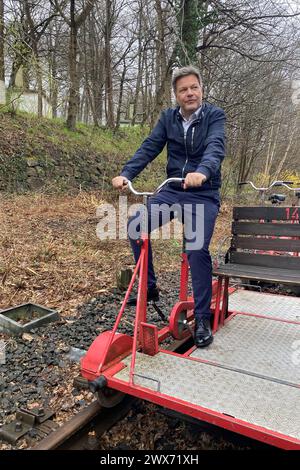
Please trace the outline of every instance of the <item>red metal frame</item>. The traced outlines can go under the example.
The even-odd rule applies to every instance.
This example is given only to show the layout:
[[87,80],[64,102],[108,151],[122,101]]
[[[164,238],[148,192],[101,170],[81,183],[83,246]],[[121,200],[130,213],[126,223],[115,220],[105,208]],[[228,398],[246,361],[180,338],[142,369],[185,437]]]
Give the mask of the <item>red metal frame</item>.
[[[143,234],[139,242],[141,246],[141,254],[112,331],[103,333],[96,338],[89,349],[86,355],[81,361],[81,374],[89,380],[93,380],[102,375],[106,377],[108,387],[146,400],[207,422],[284,449],[300,449],[300,441],[262,427],[253,425],[249,423],[197,405],[163,394],[159,391],[152,390],[134,383],[136,355],[137,350],[149,350],[149,341],[151,351],[183,357],[187,360],[209,363],[216,366],[218,364],[189,356],[195,347],[181,355],[159,348],[159,344],[172,333],[176,333],[176,322],[180,313],[186,311],[186,320],[193,321],[193,299],[188,297],[188,262],[186,254],[182,254],[179,302],[176,303],[171,312],[169,325],[158,331],[154,329],[145,334],[145,329],[150,325],[147,325],[147,286],[148,246],[149,242],[147,234]],[[228,295],[237,289],[229,288],[229,278],[225,279],[223,287],[223,276],[216,281],[212,281],[213,297],[211,306],[214,316],[213,329],[215,333],[221,324],[222,326],[233,318],[238,313],[228,311]],[[133,337],[117,333],[117,330],[138,273],[139,273],[138,295]],[[132,353],[130,366],[129,381],[123,381],[114,377],[124,366],[122,360]]]
[[246,436],[277,447],[288,450],[300,450],[300,441],[290,437],[270,430],[262,427],[253,425],[247,422],[227,416],[221,413],[208,409],[199,406],[140,386],[135,384],[129,384],[113,377],[107,377],[109,387],[173,410],[182,413],[223,428]]
[[[147,324],[147,288],[148,266],[148,256],[149,238],[147,233],[143,233],[137,243],[141,244],[141,250],[139,259],[137,263],[131,280],[113,328],[109,336],[101,334],[94,342],[81,362],[82,375],[90,380],[97,378],[107,368],[107,364],[110,352],[115,346],[117,331],[122,316],[125,310],[128,299],[133,287],[138,274],[139,274],[136,313],[132,343],[132,355],[130,369],[130,383],[133,383],[136,355],[136,350],[148,348],[146,347],[141,325]],[[172,329],[176,329],[176,322],[178,319],[178,314],[184,310],[187,310],[187,317],[188,321],[193,321],[193,311],[194,305],[193,298],[188,297],[188,281],[189,269],[187,255],[183,251],[181,263],[180,289],[179,300],[172,310],[170,316],[169,326],[164,328],[158,332],[157,338],[159,343],[172,333]],[[121,360],[128,351],[126,335],[117,338],[119,347],[116,356]],[[184,333],[184,337],[191,336],[188,330]],[[216,289],[213,282],[213,290],[215,293]],[[97,363],[98,367],[94,370]]]
[[[109,387],[176,411],[234,432],[239,433],[256,440],[287,450],[300,450],[300,440],[291,437],[268,429],[263,427],[254,425],[247,422],[185,401],[162,393],[158,390],[154,390],[135,384],[134,381],[128,383],[113,376],[119,372],[114,365],[111,369],[107,369],[104,373]],[[218,366],[219,362],[192,357],[189,355],[196,349],[193,347],[183,355],[162,349],[158,352],[179,357],[183,357],[187,360]],[[276,321],[281,321],[293,324],[299,324],[300,322],[267,317],[261,315],[249,314],[241,312],[229,312],[229,316],[225,319],[225,323],[231,320],[238,314],[262,318],[266,318]]]
[[182,257],[181,262],[181,268],[180,285],[180,289],[179,300],[182,301],[186,301],[188,297],[188,284],[189,268],[187,255],[184,251],[181,256]]

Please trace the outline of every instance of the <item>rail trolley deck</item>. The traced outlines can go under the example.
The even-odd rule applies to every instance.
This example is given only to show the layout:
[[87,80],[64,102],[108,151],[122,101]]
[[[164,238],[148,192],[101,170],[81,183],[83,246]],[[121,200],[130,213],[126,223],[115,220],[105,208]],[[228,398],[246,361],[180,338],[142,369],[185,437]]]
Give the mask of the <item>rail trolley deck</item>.
[[[113,361],[112,365],[103,372],[108,387],[152,402],[224,428],[285,449],[300,449],[300,353],[300,298],[252,292],[241,290],[230,295],[230,314],[223,327],[215,334],[214,343],[207,348],[198,349],[194,347],[182,355],[168,352],[160,347],[154,356],[147,353],[137,352],[134,373],[130,381],[131,353],[118,362]],[[265,306],[264,315],[257,314],[259,303]],[[281,304],[288,301],[287,308],[282,309]],[[249,296],[256,300],[249,305]],[[94,379],[95,375],[89,375],[88,379]]]
[[[241,288],[229,287],[226,278],[224,287],[221,279],[213,281],[213,298],[211,306],[213,317],[214,342],[208,348],[192,348],[181,354],[164,349],[164,340],[170,336],[176,339],[191,337],[194,301],[187,293],[188,268],[186,254],[182,253],[181,276],[179,300],[171,309],[168,325],[160,330],[154,325],[147,323],[147,307],[145,274],[147,263],[147,235],[143,239],[141,256],[112,331],[106,331],[96,338],[81,362],[81,374],[90,381],[90,386],[104,406],[113,406],[122,398],[122,394],[129,394],[226,429],[283,449],[300,449],[300,297],[255,292]],[[118,333],[117,329],[135,279],[140,270],[135,326],[133,336]],[[299,271],[294,269],[294,276]]]

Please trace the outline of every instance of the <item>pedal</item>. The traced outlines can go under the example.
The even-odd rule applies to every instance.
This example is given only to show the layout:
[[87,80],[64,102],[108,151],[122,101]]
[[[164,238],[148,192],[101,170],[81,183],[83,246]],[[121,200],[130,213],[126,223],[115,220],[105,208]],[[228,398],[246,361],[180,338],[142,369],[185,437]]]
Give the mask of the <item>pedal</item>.
[[182,322],[182,323],[186,329],[188,329],[191,334],[191,337],[194,338],[194,331],[190,324],[191,323],[186,320],[188,319],[184,319]]

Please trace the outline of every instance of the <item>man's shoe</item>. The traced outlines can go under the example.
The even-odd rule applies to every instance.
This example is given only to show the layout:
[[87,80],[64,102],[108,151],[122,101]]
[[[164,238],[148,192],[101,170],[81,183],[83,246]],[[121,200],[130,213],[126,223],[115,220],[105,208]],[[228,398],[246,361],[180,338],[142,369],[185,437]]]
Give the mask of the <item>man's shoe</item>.
[[205,347],[212,343],[213,339],[212,331],[211,329],[210,320],[206,318],[201,318],[198,320],[196,320],[195,327],[195,334],[194,339],[196,347]]
[[[159,301],[159,291],[156,286],[147,290],[147,302],[154,301]],[[127,303],[128,306],[136,306],[137,302],[137,295],[131,295],[128,300]]]

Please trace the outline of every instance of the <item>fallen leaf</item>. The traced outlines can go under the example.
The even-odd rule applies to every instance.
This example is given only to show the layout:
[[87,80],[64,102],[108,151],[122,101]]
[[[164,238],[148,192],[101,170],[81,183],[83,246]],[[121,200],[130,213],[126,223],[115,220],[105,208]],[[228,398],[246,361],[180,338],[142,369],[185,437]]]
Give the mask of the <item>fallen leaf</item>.
[[22,339],[26,341],[29,341],[30,342],[34,340],[34,336],[33,336],[28,333],[23,333],[22,335]]

